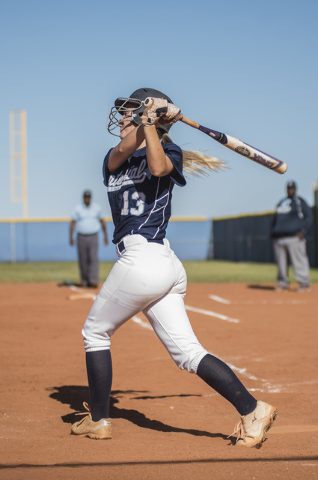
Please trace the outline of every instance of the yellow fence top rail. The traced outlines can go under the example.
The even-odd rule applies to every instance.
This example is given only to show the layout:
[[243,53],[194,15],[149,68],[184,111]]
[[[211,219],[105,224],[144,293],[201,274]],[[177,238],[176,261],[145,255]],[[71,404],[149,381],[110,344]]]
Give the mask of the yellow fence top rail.
[[216,221],[234,219],[247,217],[256,216],[263,216],[273,214],[276,212],[274,211],[267,211],[265,212],[249,213],[237,215],[220,217],[214,217],[213,220]]
[[[8,219],[0,219],[0,223],[27,223],[56,222],[70,222],[72,218],[68,217],[69,218],[31,218],[25,219],[21,218],[15,219],[12,218]],[[172,217],[169,221],[176,222],[203,222],[209,219],[205,217]],[[106,222],[112,222],[112,217],[105,217],[102,219]]]
[[[66,218],[30,218],[26,219],[20,218],[16,218],[0,219],[0,223],[27,223],[56,222],[70,222],[72,218],[68,217]],[[265,212],[249,213],[219,217],[214,217],[212,220],[216,221],[234,219],[255,216],[262,216],[276,213],[273,211],[267,211]],[[170,222],[204,222],[210,219],[206,217],[171,217]],[[105,217],[102,219],[106,222],[112,222],[112,217]]]

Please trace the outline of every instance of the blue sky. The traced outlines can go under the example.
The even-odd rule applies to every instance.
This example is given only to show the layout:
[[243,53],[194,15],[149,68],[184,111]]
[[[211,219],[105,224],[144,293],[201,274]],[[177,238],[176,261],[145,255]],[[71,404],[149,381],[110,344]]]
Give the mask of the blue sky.
[[186,116],[210,128],[230,134],[288,163],[289,168],[285,175],[278,175],[228,150],[202,133],[182,124],[175,125],[171,131],[172,139],[183,148],[203,151],[226,161],[229,170],[201,179],[189,178],[186,188],[174,188],[173,216],[202,216],[211,217],[271,210],[285,194],[286,181],[297,180],[300,195],[313,205],[313,183],[318,180],[316,147],[318,66],[317,57],[318,31],[317,24],[318,2],[314,0],[225,0],[221,2],[212,0],[163,0],[159,3],[144,0],[113,2],[97,0],[57,0],[53,2],[30,0],[2,0],[0,6],[0,55],[1,75],[0,104],[0,218],[18,218],[22,216],[22,206],[10,202],[9,111],[17,109],[27,110],[29,217],[68,217],[85,189],[90,188],[106,216],[110,215],[106,192],[102,182],[101,167],[104,156],[117,140],[106,131],[107,114],[118,96],[128,96],[139,87],[153,87],[169,95]]

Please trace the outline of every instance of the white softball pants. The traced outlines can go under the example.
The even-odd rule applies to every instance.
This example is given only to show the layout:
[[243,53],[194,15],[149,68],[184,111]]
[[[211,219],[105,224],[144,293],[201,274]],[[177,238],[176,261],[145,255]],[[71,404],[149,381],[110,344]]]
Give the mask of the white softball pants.
[[185,369],[192,373],[196,373],[199,363],[208,352],[201,346],[194,333],[185,310],[184,301],[187,280],[186,273],[182,264],[171,249],[168,241],[164,239],[164,245],[147,241],[142,235],[130,235],[123,239],[125,248],[121,253],[117,250],[119,257],[96,298],[82,330],[85,350],[89,352],[110,349],[111,337],[118,328],[135,315],[142,311],[145,315],[159,338],[173,359],[180,369]]

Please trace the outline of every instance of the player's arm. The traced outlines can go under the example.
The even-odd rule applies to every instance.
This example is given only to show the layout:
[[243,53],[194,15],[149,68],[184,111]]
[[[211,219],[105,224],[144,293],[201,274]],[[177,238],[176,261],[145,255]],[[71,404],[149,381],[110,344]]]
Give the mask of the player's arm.
[[75,227],[76,221],[74,220],[73,219],[70,223],[70,228],[69,232],[70,236],[70,245],[73,246],[75,245],[74,238],[73,238]]
[[113,148],[109,156],[108,165],[107,163],[108,170],[112,173],[118,168],[138,149],[145,139],[144,130],[142,126],[136,128],[123,138],[117,146]]
[[310,208],[307,204],[303,199],[299,199],[301,200],[301,204],[302,210],[304,217],[304,226],[301,232],[298,233],[299,238],[301,239],[305,238],[305,237],[309,230],[311,226],[312,222],[312,212]]
[[108,163],[108,170],[112,173],[124,163],[140,146],[146,139],[146,152],[149,169],[152,175],[160,177],[171,173],[174,168],[169,158],[165,154],[158,136],[155,125],[149,127],[141,125],[129,133],[110,153]]
[[144,132],[146,143],[146,151],[147,161],[150,172],[153,176],[161,177],[169,174],[173,171],[174,167],[170,159],[166,156],[159,138],[155,126],[148,126],[144,128]]
[[146,143],[146,151],[148,167],[152,175],[159,177],[165,176],[171,174],[174,169],[174,167],[168,156],[166,156],[162,145],[155,129],[165,124],[175,123],[182,118],[181,111],[174,105],[169,103],[163,99],[149,98],[145,103],[146,107],[141,118],[144,126],[144,132]]

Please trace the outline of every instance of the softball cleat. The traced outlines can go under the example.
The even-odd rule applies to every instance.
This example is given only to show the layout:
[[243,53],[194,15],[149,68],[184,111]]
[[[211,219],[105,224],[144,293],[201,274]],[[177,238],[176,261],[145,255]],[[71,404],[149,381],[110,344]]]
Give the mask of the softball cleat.
[[112,439],[112,430],[111,419],[101,419],[97,422],[94,422],[92,419],[89,406],[85,401],[83,404],[87,412],[79,413],[76,415],[86,415],[86,417],[72,425],[71,432],[72,434],[80,436],[86,436],[93,439]]
[[265,440],[266,434],[272,425],[277,416],[277,412],[276,408],[262,401],[257,401],[257,406],[250,414],[241,417],[241,421],[237,425],[234,431],[230,436],[237,434],[236,444],[241,446],[261,448],[262,444]]
[[311,289],[310,285],[304,285],[302,286],[301,286],[298,288],[296,290],[297,293],[310,292],[311,290]]

